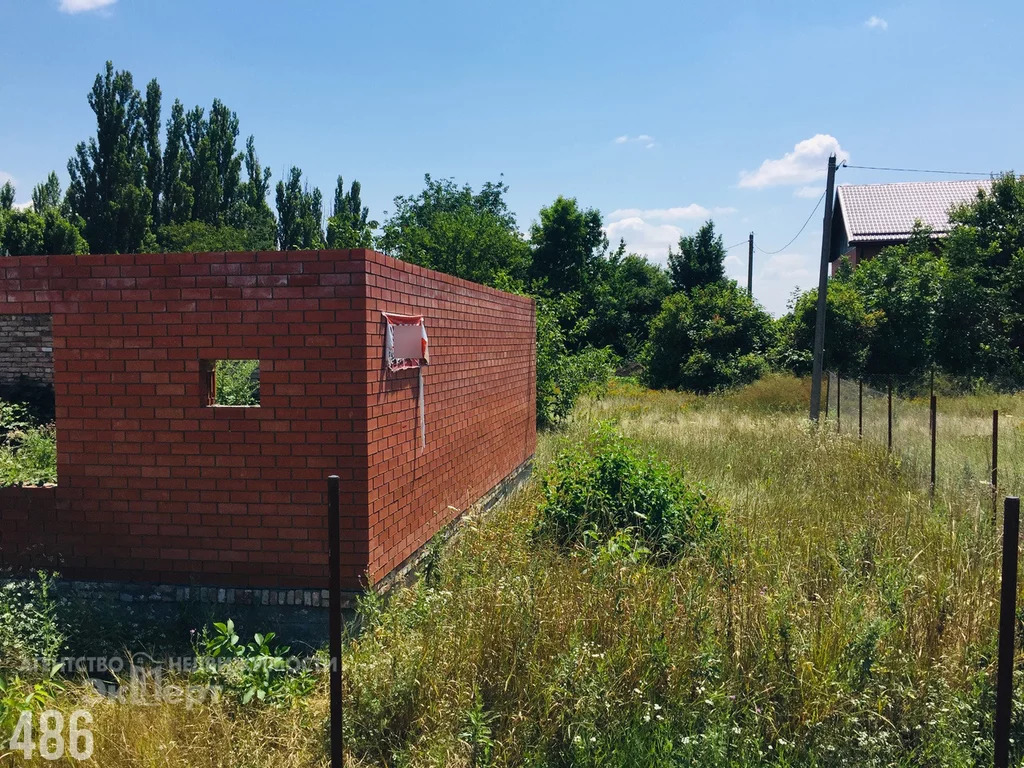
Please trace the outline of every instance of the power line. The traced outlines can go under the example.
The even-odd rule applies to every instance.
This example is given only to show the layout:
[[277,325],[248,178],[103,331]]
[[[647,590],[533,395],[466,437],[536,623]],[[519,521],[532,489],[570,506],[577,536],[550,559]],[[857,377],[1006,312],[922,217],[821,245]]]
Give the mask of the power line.
[[732,245],[726,247],[725,250],[730,250],[740,245],[744,245],[748,243],[748,239],[744,239],[744,240]]
[[826,194],[824,191],[819,198],[814,208],[801,227],[798,232],[794,235],[792,239],[779,249],[772,251],[767,251],[761,248],[755,243],[755,248],[765,255],[774,255],[780,253],[788,248],[802,233],[812,218],[824,199]]
[[881,171],[887,171],[913,173],[928,173],[967,176],[992,176],[994,172],[969,172],[945,170],[899,168],[853,165],[844,164],[840,167],[855,169],[863,169]]

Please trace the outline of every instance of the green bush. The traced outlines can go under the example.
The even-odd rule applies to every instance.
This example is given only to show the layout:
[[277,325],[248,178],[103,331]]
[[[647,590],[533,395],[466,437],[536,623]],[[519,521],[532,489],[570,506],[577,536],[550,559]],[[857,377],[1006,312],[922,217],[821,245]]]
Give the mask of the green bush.
[[611,424],[601,424],[583,441],[570,445],[559,453],[543,481],[543,500],[539,507],[535,533],[539,537],[549,537],[562,546],[602,544],[627,530],[660,561],[678,558],[694,546],[712,543],[718,531],[720,510],[710,499],[704,488],[687,483],[679,473],[664,462],[641,450],[631,441],[621,436]]
[[59,656],[65,644],[63,624],[58,615],[58,604],[54,594],[54,577],[42,571],[32,578],[6,580],[0,587],[0,675],[15,670],[25,670],[35,669],[45,674],[51,665]]
[[36,425],[28,408],[20,404],[0,401],[0,486],[23,485],[38,485],[57,482],[56,461],[56,430],[53,424]]
[[644,356],[648,383],[655,388],[683,389],[704,393],[749,383],[757,379],[766,370],[765,355],[772,345],[775,331],[771,317],[731,281],[697,287],[686,293],[677,293],[666,299],[658,316],[652,321],[650,337]]
[[565,333],[562,328],[559,316],[561,311],[559,303],[540,299],[537,302],[537,419],[539,427],[547,427],[555,425],[567,418],[572,411],[579,396],[589,390],[604,386],[612,374],[618,359],[610,349],[585,348],[575,353],[569,352]]
[[259,360],[218,360],[216,364],[216,394],[215,401],[217,405],[228,406],[254,406],[260,404],[259,391]]

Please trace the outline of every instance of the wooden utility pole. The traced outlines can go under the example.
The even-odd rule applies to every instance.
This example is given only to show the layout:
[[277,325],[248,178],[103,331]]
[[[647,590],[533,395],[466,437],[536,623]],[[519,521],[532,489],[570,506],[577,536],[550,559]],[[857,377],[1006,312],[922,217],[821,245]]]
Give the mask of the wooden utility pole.
[[754,233],[751,231],[748,241],[748,271],[747,280],[748,296],[752,297],[752,278],[753,264],[754,242]]
[[822,243],[820,263],[813,359],[811,395],[810,400],[810,419],[816,423],[819,419],[820,414],[824,340],[826,315],[828,272],[833,209],[834,184],[836,168],[836,156],[831,154],[828,161]]

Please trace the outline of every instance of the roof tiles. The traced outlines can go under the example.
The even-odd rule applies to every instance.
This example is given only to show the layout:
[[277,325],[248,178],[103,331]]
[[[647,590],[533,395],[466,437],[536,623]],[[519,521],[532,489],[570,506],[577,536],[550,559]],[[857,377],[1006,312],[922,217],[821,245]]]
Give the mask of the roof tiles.
[[979,189],[990,190],[992,179],[979,180],[926,182],[912,182],[866,185],[840,185],[836,192],[845,223],[847,236],[851,243],[905,239],[911,232],[916,219],[931,228],[935,234],[944,234],[950,230],[948,212],[952,206],[971,201],[977,194]]

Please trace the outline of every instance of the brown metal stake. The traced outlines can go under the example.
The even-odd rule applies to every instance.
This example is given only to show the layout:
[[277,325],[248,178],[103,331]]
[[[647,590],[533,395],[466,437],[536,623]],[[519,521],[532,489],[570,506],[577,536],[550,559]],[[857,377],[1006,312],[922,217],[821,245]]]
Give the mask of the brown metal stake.
[[993,522],[994,524],[998,511],[997,507],[998,499],[998,482],[997,478],[998,466],[998,446],[999,424],[999,410],[993,410],[992,431],[992,452],[991,475],[991,485],[993,509]]
[[343,768],[343,751],[342,710],[343,700],[341,663],[342,649],[342,626],[340,556],[340,477],[333,475],[328,478],[328,529],[329,581],[330,683],[330,740],[331,768]]
[[893,444],[893,421],[892,398],[892,384],[891,379],[888,383],[888,421],[887,444],[887,450],[891,453]]
[[837,433],[841,433],[841,374],[837,374],[837,407],[836,411],[837,419]]
[[863,436],[863,381],[862,379],[858,381],[858,436],[860,440]]
[[932,494],[934,492],[936,481],[936,430],[937,424],[936,419],[937,413],[936,409],[937,401],[936,396],[932,394],[930,400],[930,420],[931,442],[931,469],[930,482]]

